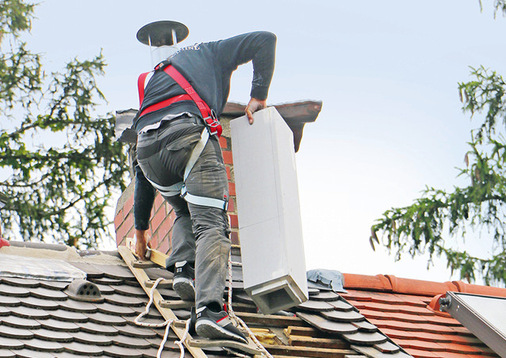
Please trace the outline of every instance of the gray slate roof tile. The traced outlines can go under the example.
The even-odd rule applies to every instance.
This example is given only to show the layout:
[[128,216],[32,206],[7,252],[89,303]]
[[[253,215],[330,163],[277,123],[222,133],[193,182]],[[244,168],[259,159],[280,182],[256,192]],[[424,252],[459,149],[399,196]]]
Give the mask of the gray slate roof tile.
[[320,301],[314,301],[311,299],[297,306],[298,309],[320,312],[323,311],[331,311],[335,309],[334,306],[333,306],[326,302]]
[[117,328],[113,326],[100,324],[93,322],[87,322],[79,325],[79,329],[84,332],[95,334],[111,335],[115,335],[119,334],[119,332]]
[[321,312],[321,315],[326,318],[333,321],[340,322],[351,322],[362,321],[364,320],[364,316],[357,312],[352,310],[353,311],[342,311],[334,310],[332,311],[327,311]]
[[31,330],[23,328],[19,328],[11,327],[4,325],[0,325],[0,337],[5,338],[5,337],[9,338],[24,339],[30,339],[34,337],[34,333]]
[[147,297],[143,299],[139,298],[140,297],[127,296],[116,294],[111,294],[113,295],[105,296],[105,301],[114,304],[118,306],[129,306],[127,307],[137,306],[135,307],[145,306],[148,300]]
[[6,317],[2,317],[2,323],[11,327],[20,328],[33,329],[42,327],[41,326],[41,325],[38,321],[33,319],[27,318],[18,317],[14,315],[11,315]]
[[50,289],[43,287],[38,287],[30,290],[30,295],[38,298],[51,300],[62,301],[66,300],[69,296],[67,295],[61,291],[57,290]]
[[30,339],[23,342],[25,348],[30,349],[35,351],[46,352],[51,352],[56,353],[61,352],[65,349],[64,348],[61,343],[57,342],[44,340],[37,338],[32,338],[34,339]]
[[2,338],[0,341],[0,348],[5,349],[21,349],[24,347],[24,343],[18,339],[12,338]]
[[26,348],[24,349],[14,351],[16,355],[17,358],[35,358],[33,357],[42,358],[53,358],[56,356],[52,354],[47,352],[42,352],[33,350]]
[[20,298],[8,296],[3,296],[0,292],[0,306],[5,307],[3,306],[7,306],[11,307],[14,306],[18,306],[22,303],[21,302]]
[[51,330],[60,331],[75,332],[79,331],[79,326],[75,323],[62,321],[52,318],[49,319],[37,321],[39,323],[39,327],[35,327],[38,328],[40,327],[45,328]]
[[343,337],[348,341],[353,344],[359,344],[368,346],[372,346],[377,344],[387,342],[387,337],[381,333],[375,332],[372,333],[368,332],[354,332],[356,333],[343,334]]
[[360,331],[365,331],[374,332],[378,330],[378,328],[374,325],[364,320],[365,321],[352,322],[353,325],[357,327]]
[[22,306],[18,306],[16,307],[10,308],[10,313],[14,314],[16,316],[24,318],[41,319],[46,319],[50,317],[50,313],[47,313],[50,311],[46,311],[42,309],[39,309]]
[[4,349],[0,349],[0,358],[14,358],[16,357],[15,353],[14,353],[10,350]]
[[[89,317],[85,314],[78,312],[69,311],[61,309],[59,309],[54,311],[50,311],[50,314],[51,318],[61,321],[68,322],[78,323],[79,322],[87,322]],[[89,313],[91,315],[95,313]]]
[[98,312],[98,308],[95,304],[88,302],[78,301],[70,298],[65,301],[59,302],[58,305],[59,308],[66,311],[85,313],[89,313]]
[[135,349],[117,346],[113,345],[114,346],[110,346],[104,347],[104,353],[108,356],[122,358],[142,358],[143,353]]
[[350,323],[334,322],[328,320],[317,314],[312,314],[300,312],[297,312],[297,316],[306,322],[324,332],[340,334],[346,334],[358,332],[358,329]]
[[55,310],[59,308],[61,304],[60,302],[29,296],[30,297],[19,298],[20,302],[23,306],[33,308],[37,308],[49,310]]
[[31,331],[35,338],[36,338],[49,341],[64,342],[71,342],[73,339],[73,335],[68,332],[60,331],[49,330],[44,328],[39,328],[41,329],[36,329]]
[[3,282],[1,283],[0,284],[0,295],[5,296],[22,297],[26,297],[30,296],[30,290],[26,288],[17,286],[7,285],[7,284]]
[[103,354],[104,351],[103,351],[102,347],[94,345],[85,344],[77,342],[71,342],[69,343],[65,343],[64,346],[66,352],[72,353],[80,355],[87,355],[91,356],[95,355],[99,355]]
[[94,322],[99,324],[110,325],[124,325],[128,322],[125,319],[120,316],[113,315],[101,313],[102,312],[96,312],[98,313],[93,313],[87,314],[89,321]]

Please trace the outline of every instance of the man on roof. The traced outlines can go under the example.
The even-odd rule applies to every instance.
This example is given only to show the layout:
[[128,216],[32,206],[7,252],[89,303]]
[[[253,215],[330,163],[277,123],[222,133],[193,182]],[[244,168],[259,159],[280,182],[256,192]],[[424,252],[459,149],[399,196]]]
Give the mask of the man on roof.
[[[221,132],[218,119],[225,106],[229,93],[232,72],[240,65],[252,61],[253,67],[253,77],[250,98],[246,111],[250,124],[254,123],[252,113],[266,107],[266,100],[274,68],[276,36],[269,32],[253,32],[214,42],[202,43],[179,49],[174,46],[178,40],[155,44],[159,39],[156,34],[163,24],[159,22],[146,25],[138,33],[139,41],[143,35],[151,45],[164,46],[173,53],[157,65],[154,71],[139,77],[140,108],[134,120],[134,126],[138,136],[137,149],[136,184],[134,198],[134,212],[137,244],[136,253],[143,258],[146,252],[148,223],[154,196],[153,186],[174,209],[176,215],[172,237],[172,252],[166,263],[167,269],[174,272],[173,288],[184,301],[195,301],[197,318],[195,328],[198,335],[212,339],[231,339],[247,343],[246,338],[231,322],[223,308],[223,295],[226,279],[228,258],[231,246],[229,223],[226,209],[228,201],[228,180],[218,139]],[[186,27],[180,23],[164,22],[178,39],[187,35]],[[186,34],[180,35],[181,25],[186,29]]]

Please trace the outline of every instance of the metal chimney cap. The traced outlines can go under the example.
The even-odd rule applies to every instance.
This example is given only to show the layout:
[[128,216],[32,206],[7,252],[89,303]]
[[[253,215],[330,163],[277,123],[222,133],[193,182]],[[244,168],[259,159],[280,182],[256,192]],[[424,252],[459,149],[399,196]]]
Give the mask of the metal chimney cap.
[[142,28],[138,30],[136,37],[141,43],[155,47],[164,46],[170,46],[174,45],[172,37],[172,30],[175,31],[177,38],[177,43],[181,42],[188,36],[189,32],[188,28],[182,23],[174,21],[164,20],[166,21],[156,21],[143,26]]

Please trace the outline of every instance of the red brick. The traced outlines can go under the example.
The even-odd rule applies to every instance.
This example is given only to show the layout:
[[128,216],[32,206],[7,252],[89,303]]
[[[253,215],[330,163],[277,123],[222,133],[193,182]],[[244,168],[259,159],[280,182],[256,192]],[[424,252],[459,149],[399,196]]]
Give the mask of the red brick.
[[228,147],[228,143],[227,138],[222,136],[222,137],[219,138],[220,147],[223,149],[227,149]]
[[165,201],[161,195],[157,192],[155,196],[154,205],[154,210],[157,211],[165,202]]
[[123,209],[125,213],[131,211],[129,210],[133,209],[134,201],[134,195],[132,194],[125,202],[122,209]]
[[238,219],[237,215],[233,214],[231,214],[229,215],[230,219],[230,226],[233,228],[238,228]]
[[115,230],[117,230],[123,221],[124,216],[123,215],[123,209],[121,209],[117,214],[114,219],[114,222]]
[[231,197],[229,198],[228,207],[228,212],[235,212],[235,197]]
[[125,246],[126,244],[126,238],[117,238],[119,237],[116,238],[117,242],[116,240],[117,247],[121,246]]
[[116,230],[116,238],[121,240],[126,237],[131,230],[133,232],[134,223],[133,218],[133,214],[130,213]]
[[231,182],[229,182],[229,195],[231,196],[235,196],[236,194],[235,183]]
[[224,163],[227,164],[233,164],[233,161],[232,152],[227,150],[224,150],[223,153]]
[[239,235],[237,231],[232,231],[230,235],[231,239],[233,245],[239,245],[240,243],[239,239]]
[[166,217],[165,210],[162,206],[160,209],[159,207],[157,211],[155,214],[151,219],[150,222],[153,232],[156,232],[158,229],[162,224]]
[[150,240],[150,246],[153,248],[157,248],[159,244],[159,236],[158,232],[155,232],[155,233],[151,235]]
[[169,242],[165,237],[160,243],[158,247],[158,251],[165,253],[169,250]]
[[230,166],[226,166],[227,177],[230,182],[231,179],[231,171]]

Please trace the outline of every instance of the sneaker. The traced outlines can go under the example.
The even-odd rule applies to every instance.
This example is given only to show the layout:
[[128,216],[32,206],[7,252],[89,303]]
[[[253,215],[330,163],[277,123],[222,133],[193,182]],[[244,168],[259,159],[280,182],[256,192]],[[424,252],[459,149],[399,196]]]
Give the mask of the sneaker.
[[173,289],[179,296],[183,301],[195,301],[194,275],[194,270],[190,263],[186,261],[181,262],[176,262],[175,265],[173,281]]
[[239,329],[235,327],[225,311],[215,312],[206,307],[201,307],[196,312],[196,331],[199,336],[211,339],[223,339],[239,341],[239,342],[247,344],[248,342],[246,338]]

